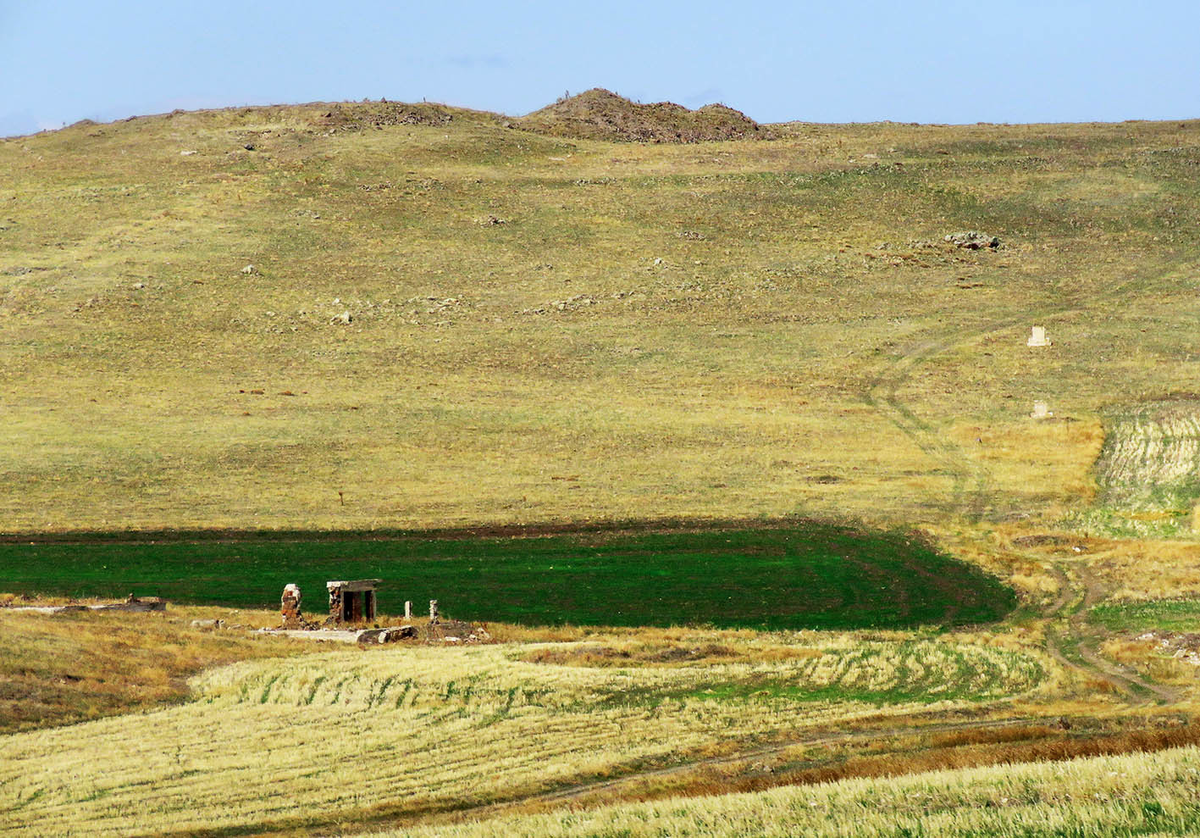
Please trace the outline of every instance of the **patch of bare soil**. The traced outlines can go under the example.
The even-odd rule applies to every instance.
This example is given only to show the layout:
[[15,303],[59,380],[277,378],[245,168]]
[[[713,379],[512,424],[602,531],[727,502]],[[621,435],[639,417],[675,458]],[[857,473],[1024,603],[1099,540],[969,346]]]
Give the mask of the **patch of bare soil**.
[[670,102],[647,104],[636,103],[605,89],[596,88],[562,100],[511,122],[516,126],[533,132],[568,138],[634,142],[676,143],[773,138],[772,134],[741,112],[721,104],[711,104],[695,110]]

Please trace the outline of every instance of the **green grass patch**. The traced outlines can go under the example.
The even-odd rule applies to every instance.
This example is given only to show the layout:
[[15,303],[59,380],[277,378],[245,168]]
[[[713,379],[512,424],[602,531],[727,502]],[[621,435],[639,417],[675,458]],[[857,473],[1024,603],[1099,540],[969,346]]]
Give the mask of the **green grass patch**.
[[1131,603],[1098,605],[1089,611],[1091,621],[1111,630],[1130,631],[1156,629],[1178,631],[1200,631],[1200,599],[1174,599]]
[[0,544],[0,577],[8,590],[62,596],[158,595],[177,602],[252,607],[273,606],[287,582],[300,584],[308,611],[323,611],[326,580],[382,577],[380,609],[398,613],[404,600],[439,599],[443,612],[459,618],[528,624],[657,625],[709,624],[724,627],[843,629],[957,625],[999,620],[1017,604],[1013,591],[976,568],[939,553],[917,538],[898,532],[870,532],[832,524],[808,523],[781,529],[623,534],[565,534],[542,537],[453,539],[416,536],[377,540],[266,540],[138,543]]

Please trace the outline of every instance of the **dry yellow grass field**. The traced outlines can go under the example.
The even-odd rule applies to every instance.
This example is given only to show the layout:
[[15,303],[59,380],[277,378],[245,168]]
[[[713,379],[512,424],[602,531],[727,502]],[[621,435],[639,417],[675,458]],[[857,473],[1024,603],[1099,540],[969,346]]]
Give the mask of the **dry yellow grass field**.
[[[1098,417],[1108,406],[1190,388],[1199,364],[1187,336],[1196,317],[1195,122],[1062,126],[776,126],[777,140],[670,146],[553,138],[505,127],[488,115],[452,111],[452,121],[354,130],[330,127],[325,105],[176,114],[0,141],[0,300],[3,492],[0,516],[7,530],[233,527],[367,528],[683,516],[716,518],[822,514],[908,524],[945,518],[1054,517],[1088,499]],[[1000,249],[965,250],[942,239],[965,228],[1000,237]],[[1045,324],[1055,345],[1031,350],[1024,342],[1031,324]],[[1046,400],[1057,421],[1038,425],[1027,417],[1035,400]]]
[[192,620],[221,619],[231,624],[268,625],[274,615],[209,608],[171,608],[169,613],[155,614],[86,613],[55,616],[0,609],[0,734],[41,727],[69,724],[169,703],[181,703],[193,696],[186,680],[204,669],[247,658],[280,657],[311,650],[305,645],[272,638],[250,638],[238,633],[204,631],[191,626]]

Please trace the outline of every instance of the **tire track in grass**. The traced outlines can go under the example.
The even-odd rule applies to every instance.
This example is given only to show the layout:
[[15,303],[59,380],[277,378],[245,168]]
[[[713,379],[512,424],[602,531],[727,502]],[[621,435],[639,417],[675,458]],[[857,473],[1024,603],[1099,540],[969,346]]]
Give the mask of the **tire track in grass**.
[[642,761],[627,766],[629,774],[575,783],[547,791],[527,794],[517,790],[507,799],[475,805],[453,801],[408,809],[404,803],[389,804],[358,812],[339,812],[327,817],[316,814],[210,830],[190,830],[157,834],[162,838],[230,838],[234,836],[288,836],[320,829],[337,829],[343,835],[350,826],[355,834],[369,830],[493,818],[532,806],[562,807],[574,805],[589,806],[588,796],[620,791],[623,785],[766,758],[797,747],[824,747],[917,735],[993,730],[1043,724],[1047,720],[1036,717],[1015,717],[920,724],[920,720],[945,718],[945,711],[897,717],[898,722],[909,721],[908,725],[848,731],[823,731],[725,755],[698,759],[684,759],[667,766],[648,769]]
[[[916,343],[888,362],[868,382],[860,398],[876,410],[953,478],[951,508],[973,525],[982,521],[987,511],[991,472],[984,464],[972,461],[961,447],[942,434],[904,402],[899,392],[918,366],[939,355],[1029,322],[1050,320],[1085,312],[1098,304],[1110,302],[1139,286],[1144,290],[1173,281],[1171,273],[1148,277],[1134,276],[1089,296],[1087,305],[1065,305],[1029,310],[1008,318],[992,320],[942,339]],[[1128,669],[1105,659],[1099,652],[1087,624],[1086,609],[1103,599],[1104,591],[1083,564],[1072,565],[1084,579],[1076,585],[1061,564],[1023,552],[1022,556],[1044,566],[1060,583],[1060,594],[1043,615],[1049,618],[1064,617],[1069,639],[1061,638],[1052,628],[1046,632],[1046,651],[1061,664],[1109,684],[1132,706],[1154,701],[1171,703],[1180,699],[1179,691],[1149,682]],[[1072,660],[1067,652],[1074,650],[1079,660]],[[1066,609],[1077,603],[1068,614]]]
[[965,328],[943,338],[914,343],[893,358],[885,361],[881,369],[868,379],[859,397],[911,440],[916,447],[936,462],[952,479],[952,509],[972,523],[981,522],[987,510],[987,491],[991,482],[991,472],[984,464],[971,461],[962,447],[943,435],[928,421],[920,417],[911,405],[905,403],[899,392],[919,365],[949,351],[966,346],[1021,325],[1050,321],[1074,314],[1083,314],[1103,303],[1110,303],[1131,290],[1153,290],[1156,286],[1169,285],[1175,280],[1188,278],[1185,272],[1152,275],[1148,277],[1135,275],[1102,290],[1089,292],[1085,304],[1073,302],[1024,310],[1009,317],[988,320],[972,328]]
[[[962,447],[943,435],[929,422],[921,418],[899,395],[900,389],[908,380],[917,366],[947,352],[1012,328],[1029,318],[1013,317],[1008,319],[990,321],[982,327],[939,340],[926,341],[912,346],[887,363],[884,368],[871,378],[860,395],[862,400],[908,437],[916,447],[936,462],[941,470],[950,475],[952,481],[950,509],[973,523],[980,521],[988,509],[987,492],[991,482],[991,472],[986,466],[967,457]],[[1064,308],[1043,316],[1059,316],[1072,310]]]

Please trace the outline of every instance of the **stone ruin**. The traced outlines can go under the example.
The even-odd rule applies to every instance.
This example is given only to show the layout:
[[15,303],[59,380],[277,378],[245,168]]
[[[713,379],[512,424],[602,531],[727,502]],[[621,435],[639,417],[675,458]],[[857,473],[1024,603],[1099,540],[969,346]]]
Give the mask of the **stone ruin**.
[[302,624],[301,609],[301,593],[299,587],[293,583],[289,583],[284,588],[281,600],[281,607],[282,627],[286,629],[300,629]]
[[376,617],[376,589],[383,580],[377,579],[349,581],[328,581],[330,620],[336,624],[363,622],[373,622]]
[[1047,340],[1045,327],[1039,326],[1032,326],[1030,337],[1027,340],[1027,347],[1039,347],[1052,346],[1051,341]]
[[285,630],[312,630],[318,627],[304,617],[301,612],[302,598],[300,588],[295,583],[290,583],[285,586],[281,599],[281,628]]
[[377,616],[376,590],[382,579],[327,581],[330,614],[321,625],[305,620],[301,612],[302,597],[299,587],[293,583],[286,584],[281,597],[282,627],[274,631],[305,639],[356,642],[360,644],[390,643],[402,639],[418,639],[450,645],[464,643],[470,644],[491,642],[491,637],[484,626],[452,620],[443,622],[437,600],[429,600],[429,623],[424,629],[407,623],[412,619],[412,602],[405,601],[405,625],[385,628],[352,628],[355,623],[374,622]]

